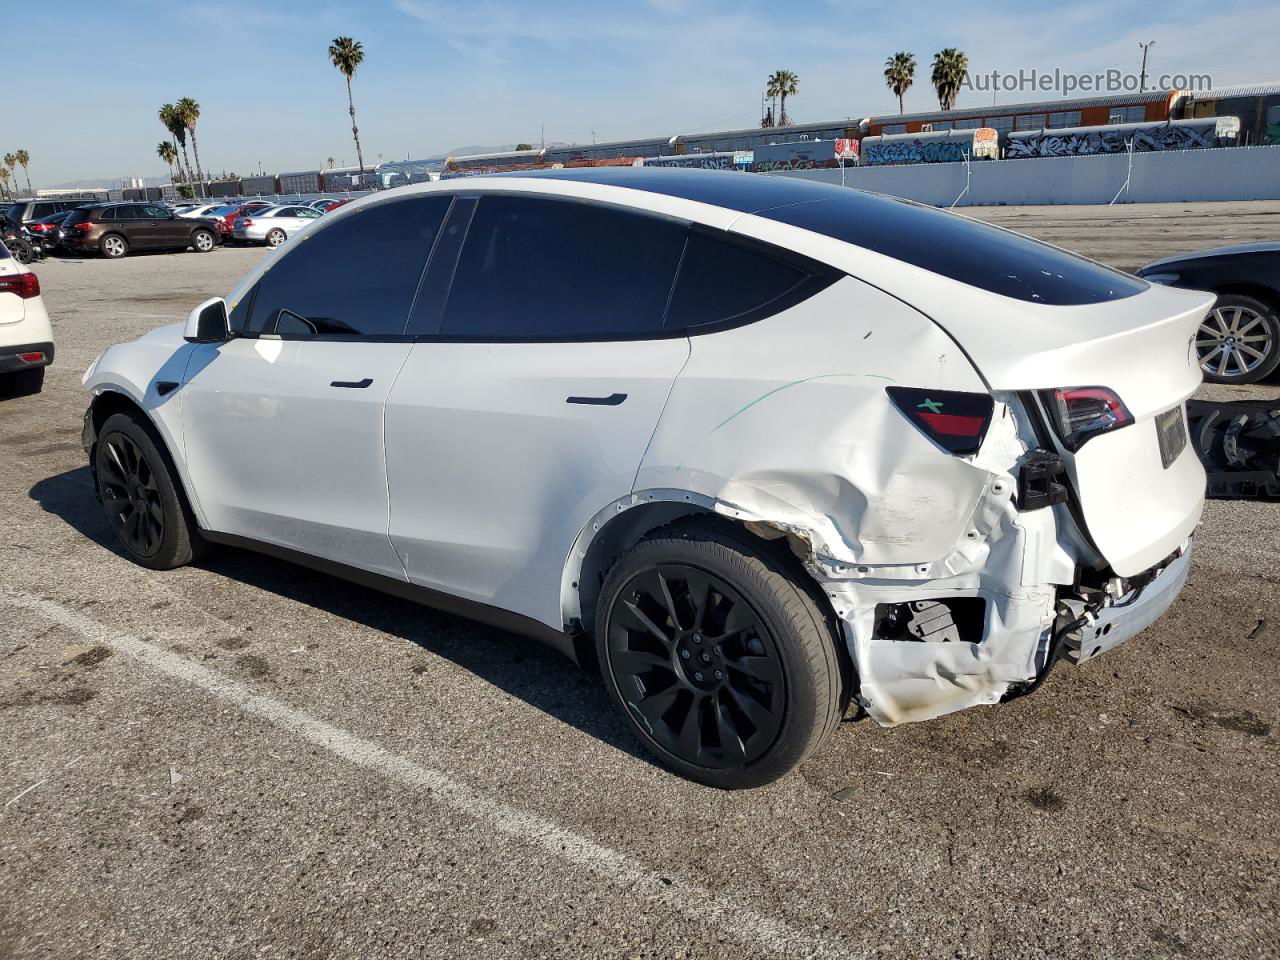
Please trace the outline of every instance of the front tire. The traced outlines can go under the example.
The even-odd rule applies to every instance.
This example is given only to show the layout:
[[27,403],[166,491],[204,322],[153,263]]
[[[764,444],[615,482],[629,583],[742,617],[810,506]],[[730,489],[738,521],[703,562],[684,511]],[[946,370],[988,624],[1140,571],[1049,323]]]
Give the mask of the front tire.
[[212,250],[216,244],[216,239],[210,231],[206,230],[197,230],[192,235],[191,242],[191,246],[194,251],[200,253],[206,253]]
[[281,229],[275,228],[268,232],[266,239],[267,245],[274,248],[282,245],[287,239],[287,234]]
[[108,234],[99,241],[99,251],[107,259],[120,259],[127,255],[129,247],[127,241],[121,236],[117,234]]
[[109,417],[103,425],[94,448],[97,488],[111,526],[129,559],[151,569],[168,570],[190,563],[202,554],[205,544],[179,486],[176,473],[152,427],[138,414],[118,413]]
[[1219,296],[1211,312],[1202,323],[1196,337],[1196,346],[1205,378],[1208,382],[1243,384],[1258,382],[1271,374],[1280,364],[1280,317],[1271,305],[1241,294],[1228,293]]
[[615,564],[602,587],[596,614],[596,649],[606,686],[636,735],[663,763],[692,780],[727,789],[760,787],[790,772],[814,752],[837,727],[845,703],[837,639],[827,617],[787,567],[750,543],[750,538],[696,527],[641,542]]

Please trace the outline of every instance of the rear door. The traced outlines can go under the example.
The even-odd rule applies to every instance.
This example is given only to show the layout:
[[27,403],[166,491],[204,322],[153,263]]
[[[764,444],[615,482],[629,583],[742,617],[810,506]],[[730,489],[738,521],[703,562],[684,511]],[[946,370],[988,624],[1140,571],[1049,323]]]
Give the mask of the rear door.
[[189,365],[183,390],[186,455],[198,500],[211,530],[269,543],[404,580],[404,571],[388,539],[386,473],[383,452],[383,404],[412,346],[404,328],[426,262],[449,205],[447,197],[384,200],[335,221],[275,259],[255,288],[233,307],[233,324],[243,335],[225,344],[199,345]]
[[391,535],[411,581],[561,626],[560,577],[572,542],[594,514],[629,491],[674,379],[689,355],[686,336],[663,337],[662,321],[687,232],[685,224],[630,211],[547,197],[487,195],[478,200],[458,199],[414,313],[411,329],[421,333],[387,402],[386,431]]
[[125,237],[132,250],[153,249],[159,246],[155,233],[151,228],[151,221],[140,204],[123,204],[113,208],[115,226]]

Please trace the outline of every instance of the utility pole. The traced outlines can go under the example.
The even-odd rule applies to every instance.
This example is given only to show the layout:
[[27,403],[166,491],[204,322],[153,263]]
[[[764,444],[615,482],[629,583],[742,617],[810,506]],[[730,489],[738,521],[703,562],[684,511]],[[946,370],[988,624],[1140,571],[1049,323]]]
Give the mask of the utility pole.
[[540,147],[545,150],[545,121],[540,126]]
[[1153,40],[1146,43],[1139,42],[1139,46],[1141,47],[1143,52],[1140,76],[1140,92],[1145,91],[1145,83],[1147,72],[1147,65],[1149,48],[1154,45],[1155,41]]

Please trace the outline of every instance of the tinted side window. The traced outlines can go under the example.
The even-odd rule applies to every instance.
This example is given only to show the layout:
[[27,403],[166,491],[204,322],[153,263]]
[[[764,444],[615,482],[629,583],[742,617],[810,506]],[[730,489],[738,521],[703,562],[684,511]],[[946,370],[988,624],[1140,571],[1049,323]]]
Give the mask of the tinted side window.
[[441,335],[494,339],[603,339],[658,333],[686,234],[686,226],[673,221],[572,200],[487,196],[480,199],[458,262],[441,326]]
[[115,208],[117,220],[146,219],[145,214],[141,206],[130,204]]
[[690,235],[665,326],[670,331],[712,324],[740,322],[761,317],[796,303],[795,295],[811,276],[807,271],[762,252],[694,230]]
[[422,273],[451,201],[449,197],[419,197],[378,204],[317,228],[268,269],[260,281],[249,326],[251,332],[273,331],[281,310],[291,314],[281,333],[294,333],[304,329],[318,335],[401,335]]

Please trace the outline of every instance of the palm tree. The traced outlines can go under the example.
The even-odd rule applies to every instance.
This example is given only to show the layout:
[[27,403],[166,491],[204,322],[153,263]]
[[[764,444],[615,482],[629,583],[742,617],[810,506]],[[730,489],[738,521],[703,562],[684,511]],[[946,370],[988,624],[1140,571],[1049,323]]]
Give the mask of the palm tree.
[[767,94],[771,97],[776,97],[780,99],[780,112],[777,126],[786,126],[791,125],[791,120],[786,111],[786,97],[797,95],[798,91],[798,75],[788,70],[778,70],[768,78]]
[[192,98],[184,97],[175,104],[176,114],[184,129],[190,136],[195,157],[195,174],[197,180],[203,180],[204,176],[199,156],[195,130],[200,114],[200,104]]
[[169,169],[171,182],[175,181],[173,165],[177,157],[176,151],[173,145],[170,141],[165,140],[158,143],[156,150],[157,155],[168,165]]
[[899,99],[900,114],[904,113],[903,100],[905,92],[913,85],[916,69],[916,62],[913,54],[906,52],[897,52],[886,60],[884,74],[886,83],[893,93]]
[[19,149],[14,153],[18,164],[22,167],[27,183],[27,188],[28,194],[32,194],[32,188],[28,168],[27,170],[30,157],[28,151],[24,149]]
[[[14,173],[17,163],[17,158],[15,153],[11,152],[4,155],[2,159],[3,164],[4,176],[6,184],[10,175]],[[12,196],[12,189],[10,193]]]
[[179,115],[176,107],[172,104],[164,104],[159,111],[159,117],[160,121],[170,133],[175,146],[175,153],[180,145],[182,157],[186,162],[185,170],[181,161],[178,164],[179,173],[188,183],[192,180],[190,164],[186,152],[186,129]]
[[968,59],[964,53],[954,48],[946,48],[933,56],[931,81],[935,88],[941,110],[951,110],[954,106],[957,95],[968,69]]
[[329,169],[333,169],[336,161],[333,157],[327,157],[327,166]]
[[352,122],[352,131],[356,149],[360,174],[364,174],[362,154],[356,122],[351,83],[357,68],[363,62],[364,56],[362,44],[349,37],[341,36],[335,38],[328,51],[332,63],[345,77],[348,91],[349,111]]
[[8,183],[11,171],[8,166],[0,166],[0,184],[2,184],[4,189],[4,194],[11,197],[11,192]]

